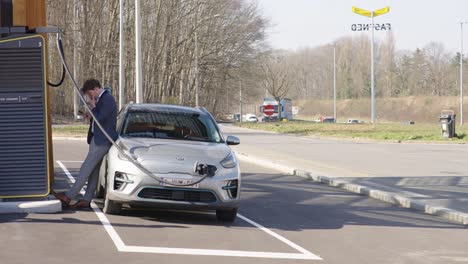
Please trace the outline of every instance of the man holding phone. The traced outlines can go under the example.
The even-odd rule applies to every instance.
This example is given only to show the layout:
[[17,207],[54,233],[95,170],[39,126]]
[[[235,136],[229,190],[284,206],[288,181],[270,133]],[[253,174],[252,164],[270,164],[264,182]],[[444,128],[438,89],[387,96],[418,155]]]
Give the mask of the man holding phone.
[[[89,126],[87,141],[90,146],[87,156],[80,169],[79,175],[74,184],[68,192],[64,193],[57,193],[53,192],[54,196],[62,202],[65,206],[69,206],[76,209],[89,208],[98,184],[99,172],[100,165],[103,158],[107,153],[111,146],[110,142],[96,123],[95,120],[91,120],[90,127]],[[96,119],[101,125],[109,136],[115,141],[118,137],[116,129],[117,106],[114,98],[109,92],[102,88],[101,84],[96,79],[89,79],[84,83],[81,92],[89,97],[89,105]],[[79,200],[76,204],[70,205],[71,200],[78,195],[79,192],[86,182],[88,182],[84,198]]]

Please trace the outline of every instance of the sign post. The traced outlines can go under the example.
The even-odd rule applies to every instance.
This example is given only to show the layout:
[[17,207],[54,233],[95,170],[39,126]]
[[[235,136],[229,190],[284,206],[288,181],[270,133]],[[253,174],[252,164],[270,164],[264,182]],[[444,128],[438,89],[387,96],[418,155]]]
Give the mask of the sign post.
[[374,17],[388,13],[390,11],[390,7],[387,7],[373,11],[370,11],[355,7],[352,7],[352,11],[357,14],[371,18],[371,123],[374,124],[375,122],[375,103],[374,80],[374,27]]

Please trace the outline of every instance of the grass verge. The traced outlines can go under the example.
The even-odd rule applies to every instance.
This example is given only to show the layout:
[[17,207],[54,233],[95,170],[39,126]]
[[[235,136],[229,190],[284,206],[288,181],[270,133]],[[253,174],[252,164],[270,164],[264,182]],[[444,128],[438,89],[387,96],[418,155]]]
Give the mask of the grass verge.
[[430,124],[423,124],[407,125],[396,123],[385,123],[372,125],[370,124],[340,124],[318,123],[299,121],[291,121],[289,122],[250,123],[236,123],[237,126],[281,133],[309,136],[315,136],[341,138],[356,139],[367,139],[387,141],[396,141],[400,142],[407,141],[443,142],[450,143],[468,143],[468,128],[464,127],[456,127],[457,138],[447,139],[442,138],[440,125]]
[[53,136],[66,137],[86,137],[88,131],[89,125],[65,125],[61,126],[52,126]]

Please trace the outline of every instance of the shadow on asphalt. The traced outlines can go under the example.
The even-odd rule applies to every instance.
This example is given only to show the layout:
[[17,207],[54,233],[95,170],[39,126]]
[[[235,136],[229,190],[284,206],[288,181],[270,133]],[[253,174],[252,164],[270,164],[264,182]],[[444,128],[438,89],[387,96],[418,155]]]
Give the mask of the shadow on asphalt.
[[372,199],[366,196],[355,194],[297,177],[280,175],[252,173],[243,173],[243,188],[244,198],[241,213],[269,228],[298,231],[308,229],[338,229],[348,226],[376,226],[434,228],[465,229],[468,227],[450,223],[441,218],[424,214],[408,209],[399,207]]
[[[298,231],[312,229],[340,229],[346,226],[375,226],[455,229],[467,229],[463,226],[449,223],[440,218],[401,208],[356,194],[350,193],[321,184],[315,183],[302,178],[277,174],[249,173],[243,173],[243,188],[241,205],[239,213],[268,228],[280,230]],[[239,218],[232,224],[217,221],[215,215],[211,212],[198,212],[155,210],[146,210],[129,208],[124,210],[120,216],[110,216],[112,225],[119,227],[150,228],[189,228],[180,225],[194,225],[233,226],[247,228],[256,228]],[[61,217],[44,217],[33,214],[16,214],[0,215],[0,222],[39,223],[63,223],[87,225],[102,225],[99,220],[92,221],[80,220],[82,212],[66,209],[62,213],[50,215]],[[154,221],[155,225],[147,225],[131,224],[131,221],[112,221],[116,217],[120,219],[133,218],[138,218],[149,221]],[[66,189],[63,173],[57,168],[56,175],[56,189]],[[102,201],[96,200],[97,205],[102,207]],[[74,169],[69,172],[76,174],[78,170]],[[94,214],[91,210],[87,212]]]

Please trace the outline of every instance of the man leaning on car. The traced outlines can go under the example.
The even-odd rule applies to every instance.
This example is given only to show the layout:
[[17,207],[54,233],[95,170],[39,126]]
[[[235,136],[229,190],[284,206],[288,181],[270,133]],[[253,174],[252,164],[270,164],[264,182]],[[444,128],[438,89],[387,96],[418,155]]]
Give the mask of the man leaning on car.
[[[57,193],[53,192],[54,196],[62,202],[65,206],[69,206],[76,209],[89,208],[95,192],[98,183],[100,163],[111,147],[111,143],[104,134],[93,119],[90,124],[88,135],[89,152],[80,169],[79,175],[70,190],[65,193]],[[88,79],[83,85],[81,92],[90,98],[89,105],[94,115],[109,136],[115,141],[118,137],[116,129],[117,106],[114,98],[110,93],[102,87],[98,80],[92,79]],[[77,196],[79,192],[86,182],[88,182],[84,197],[74,204],[70,205],[71,200]]]

